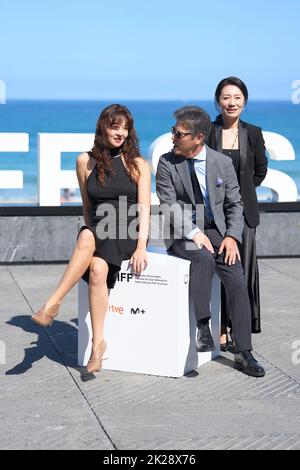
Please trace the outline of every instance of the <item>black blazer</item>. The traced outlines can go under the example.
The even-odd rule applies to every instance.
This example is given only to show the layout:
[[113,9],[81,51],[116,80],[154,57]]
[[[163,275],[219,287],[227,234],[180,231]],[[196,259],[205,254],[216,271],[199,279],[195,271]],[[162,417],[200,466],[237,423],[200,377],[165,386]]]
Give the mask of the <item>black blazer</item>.
[[[250,227],[256,227],[259,223],[259,213],[256,193],[255,188],[261,184],[267,173],[267,161],[265,145],[262,133],[261,128],[252,125],[240,120],[239,123],[239,138],[240,164],[238,178],[241,192],[241,196],[244,206],[244,216],[247,222]],[[220,114],[212,124],[210,134],[207,139],[207,145],[215,150],[222,153],[222,117]]]

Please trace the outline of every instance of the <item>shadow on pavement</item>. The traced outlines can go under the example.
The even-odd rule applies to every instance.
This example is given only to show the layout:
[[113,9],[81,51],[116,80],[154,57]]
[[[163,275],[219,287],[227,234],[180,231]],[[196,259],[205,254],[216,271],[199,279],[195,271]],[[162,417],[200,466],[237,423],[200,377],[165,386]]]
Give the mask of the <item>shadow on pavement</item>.
[[32,367],[34,363],[45,357],[54,362],[62,364],[68,368],[74,369],[80,373],[80,379],[85,382],[95,378],[94,374],[87,373],[85,367],[79,367],[77,363],[77,339],[78,335],[77,324],[77,318],[70,320],[74,325],[61,321],[54,320],[52,327],[41,327],[35,324],[31,319],[29,315],[19,315],[11,318],[7,323],[12,326],[18,327],[29,333],[34,333],[38,335],[37,340],[30,342],[30,346],[24,350],[24,358],[21,362],[5,372],[5,375],[14,375],[23,374]]

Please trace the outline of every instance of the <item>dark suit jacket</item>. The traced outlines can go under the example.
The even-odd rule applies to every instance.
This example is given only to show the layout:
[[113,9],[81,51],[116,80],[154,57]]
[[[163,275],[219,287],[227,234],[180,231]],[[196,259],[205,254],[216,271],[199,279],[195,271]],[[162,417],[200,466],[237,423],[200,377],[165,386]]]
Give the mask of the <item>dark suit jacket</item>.
[[[156,175],[156,189],[160,202],[165,221],[164,226],[164,236],[166,247],[170,247],[175,239],[186,238],[190,232],[197,227],[201,229],[204,225],[203,214],[195,224],[193,220],[193,208],[196,204],[187,160],[183,156],[175,155],[172,151],[161,156],[158,165]],[[210,204],[215,224],[223,237],[230,236],[241,242],[244,224],[243,209],[237,178],[231,158],[214,151],[206,146],[206,181]]]
[[[241,191],[241,195],[244,206],[244,216],[247,222],[250,227],[256,227],[259,223],[259,213],[256,193],[255,188],[261,184],[267,173],[267,160],[265,150],[265,146],[261,128],[252,125],[240,120],[239,125],[239,139],[240,161],[240,167],[238,177]],[[218,116],[215,122],[212,123],[211,131],[207,141],[208,146],[222,153],[222,116]]]

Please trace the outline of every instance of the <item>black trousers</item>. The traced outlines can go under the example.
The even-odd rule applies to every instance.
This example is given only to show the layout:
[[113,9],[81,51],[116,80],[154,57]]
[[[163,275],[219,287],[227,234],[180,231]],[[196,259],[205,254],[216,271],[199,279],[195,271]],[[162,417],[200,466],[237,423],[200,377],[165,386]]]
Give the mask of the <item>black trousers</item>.
[[223,238],[216,228],[205,230],[205,233],[210,240],[214,249],[214,256],[205,247],[198,249],[193,241],[175,240],[169,250],[170,254],[186,259],[191,261],[190,272],[190,293],[194,306],[197,321],[211,316],[210,305],[212,282],[212,278],[215,271],[220,278],[225,288],[232,327],[232,334],[237,352],[252,349],[251,338],[251,312],[248,294],[241,262],[238,259],[235,264],[230,266],[224,263],[224,253],[218,256],[218,250]]
[[[244,272],[250,302],[251,310],[252,333],[261,333],[260,299],[259,286],[259,275],[257,258],[256,253],[256,244],[255,237],[256,229],[249,227],[245,219],[244,229],[242,237],[242,243],[240,250],[241,260]],[[221,291],[221,324],[225,326],[230,326],[230,315],[226,303],[226,293],[222,284]]]

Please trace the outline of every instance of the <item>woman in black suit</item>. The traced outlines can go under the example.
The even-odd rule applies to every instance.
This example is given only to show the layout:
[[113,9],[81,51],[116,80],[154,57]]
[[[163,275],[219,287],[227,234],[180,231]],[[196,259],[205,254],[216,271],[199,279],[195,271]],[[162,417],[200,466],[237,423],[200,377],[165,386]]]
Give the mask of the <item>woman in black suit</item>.
[[[259,213],[256,192],[255,188],[261,184],[267,173],[267,161],[263,136],[260,128],[242,121],[240,116],[248,99],[248,90],[243,81],[236,77],[229,77],[220,81],[215,92],[215,101],[221,113],[212,124],[211,132],[207,142],[208,146],[231,157],[240,184],[241,196],[244,206],[244,215],[245,221],[242,244],[240,251],[241,259],[244,270],[251,305],[252,317],[252,332],[257,333],[261,332],[260,319],[259,277],[256,253],[255,232],[259,222]],[[221,344],[221,350],[227,350],[227,326],[230,326],[230,312],[227,312],[225,291],[222,285]]]

